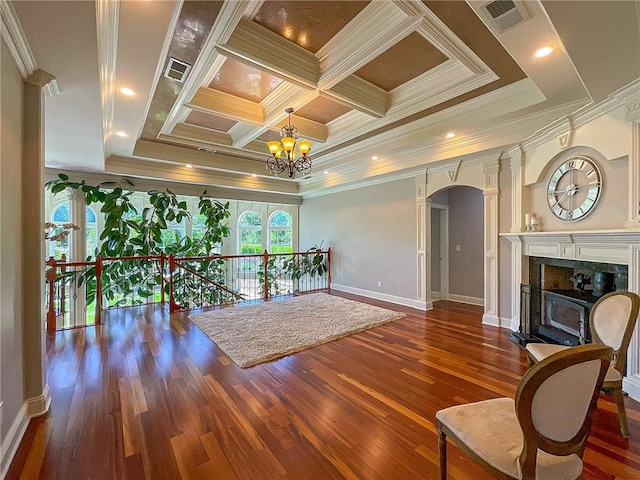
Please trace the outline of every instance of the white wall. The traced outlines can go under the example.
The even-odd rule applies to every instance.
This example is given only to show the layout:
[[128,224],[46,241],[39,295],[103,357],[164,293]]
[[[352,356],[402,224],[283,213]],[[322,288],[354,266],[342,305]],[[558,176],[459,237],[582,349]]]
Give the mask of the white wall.
[[[416,254],[416,192],[415,181],[411,178],[304,200],[300,210],[300,249],[305,250],[315,244],[324,243],[324,247],[332,247],[331,270],[333,283],[368,292],[370,296],[377,295],[387,295],[401,297],[405,299],[415,299],[417,279]],[[382,282],[381,287],[377,287],[378,281]]]
[[[2,422],[0,429],[3,452],[9,431],[25,400],[23,381],[22,296],[22,249],[21,234],[22,230],[21,217],[21,176],[23,121],[23,102],[24,90],[22,80],[4,43],[2,41],[0,79],[1,91],[0,110],[1,126],[0,149],[0,353],[0,399],[3,403]],[[3,463],[2,470],[7,467]]]

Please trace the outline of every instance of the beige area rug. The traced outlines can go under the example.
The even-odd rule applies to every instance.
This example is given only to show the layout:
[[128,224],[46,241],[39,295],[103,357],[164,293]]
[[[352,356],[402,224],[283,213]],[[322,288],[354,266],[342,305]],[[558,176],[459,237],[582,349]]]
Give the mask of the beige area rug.
[[240,367],[247,368],[263,362],[281,357],[395,320],[406,316],[405,314],[323,293],[317,293],[253,305],[229,307],[188,317],[194,323],[207,335]]

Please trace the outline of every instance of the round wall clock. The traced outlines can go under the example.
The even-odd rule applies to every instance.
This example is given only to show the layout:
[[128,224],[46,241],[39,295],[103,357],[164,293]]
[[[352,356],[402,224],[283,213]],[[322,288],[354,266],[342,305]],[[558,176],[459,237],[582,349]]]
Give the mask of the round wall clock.
[[593,210],[601,196],[602,190],[602,177],[596,164],[588,158],[583,156],[573,156],[558,166],[553,173],[549,181],[547,192],[548,205],[554,215],[562,221],[571,222],[580,220]]

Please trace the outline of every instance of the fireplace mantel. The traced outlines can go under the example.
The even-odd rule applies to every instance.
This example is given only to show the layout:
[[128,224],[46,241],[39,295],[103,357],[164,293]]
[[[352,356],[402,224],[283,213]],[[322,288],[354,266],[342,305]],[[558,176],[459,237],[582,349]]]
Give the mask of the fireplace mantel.
[[587,261],[630,265],[633,260],[633,246],[640,246],[640,231],[634,231],[620,229],[616,230],[583,231],[503,233],[499,235],[515,243],[520,243],[522,247],[521,255],[565,259],[582,260]]
[[[640,230],[613,229],[611,230],[583,231],[564,231],[505,233],[499,235],[511,242],[511,292],[519,292],[521,283],[527,283],[528,279],[524,276],[527,269],[523,267],[528,256],[628,265],[628,290],[640,294]],[[623,380],[624,390],[635,400],[640,401],[640,336],[639,329],[637,325],[628,351],[627,368],[628,375]],[[518,295],[512,294],[511,313],[512,311],[511,328],[515,331],[519,328],[520,308]]]

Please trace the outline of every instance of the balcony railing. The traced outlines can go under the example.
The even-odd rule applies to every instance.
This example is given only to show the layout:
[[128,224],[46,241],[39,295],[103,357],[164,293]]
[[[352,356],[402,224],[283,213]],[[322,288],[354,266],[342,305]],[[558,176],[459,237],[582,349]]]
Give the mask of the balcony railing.
[[168,303],[171,312],[231,304],[313,291],[329,290],[331,281],[330,272],[330,249],[304,252],[271,254],[266,251],[260,255],[218,255],[203,257],[183,257],[165,256],[102,258],[99,254],[95,260],[83,262],[68,262],[51,258],[46,262],[47,302],[47,330],[51,331],[100,324],[102,310],[143,304]]

